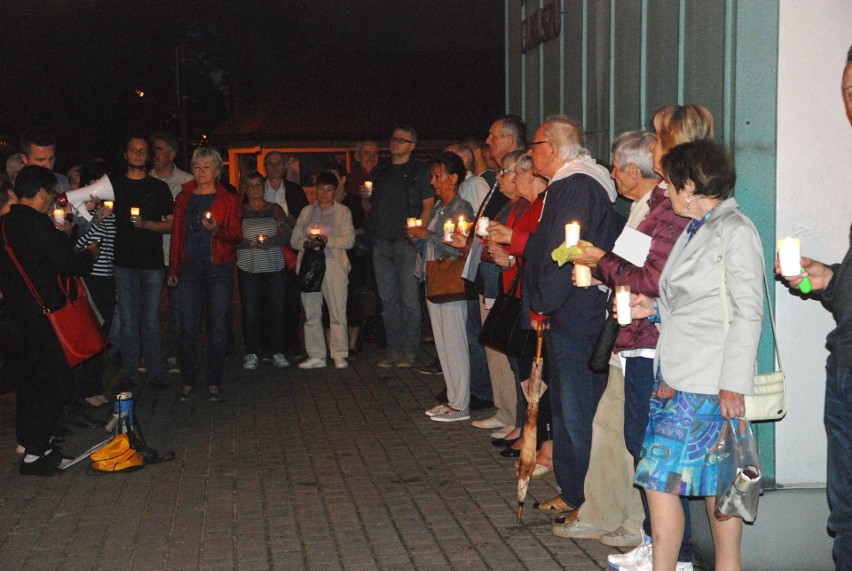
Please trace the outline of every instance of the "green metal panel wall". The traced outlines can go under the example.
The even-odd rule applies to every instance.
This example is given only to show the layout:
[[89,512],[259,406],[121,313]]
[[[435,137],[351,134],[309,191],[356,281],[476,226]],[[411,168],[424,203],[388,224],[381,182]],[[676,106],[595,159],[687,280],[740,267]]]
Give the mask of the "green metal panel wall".
[[[778,0],[560,0],[561,28],[560,36],[521,54],[520,24],[527,15],[549,4],[551,0],[507,0],[507,111],[523,116],[532,130],[550,114],[563,113],[583,123],[587,146],[594,156],[608,163],[611,140],[621,132],[650,127],[647,122],[655,109],[668,104],[700,103],[712,111],[716,139],[734,152],[738,171],[737,197],[744,211],[753,219],[764,242],[767,264],[774,258],[775,213],[775,113]],[[774,431],[772,425],[757,427],[766,479],[774,480]],[[771,370],[773,361],[771,334],[767,320],[759,357],[760,370]]]

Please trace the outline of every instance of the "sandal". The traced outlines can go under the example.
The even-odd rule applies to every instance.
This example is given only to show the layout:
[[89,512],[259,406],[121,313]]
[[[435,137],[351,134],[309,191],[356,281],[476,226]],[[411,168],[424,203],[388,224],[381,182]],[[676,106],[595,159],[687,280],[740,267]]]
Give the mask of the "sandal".
[[572,507],[562,500],[561,496],[557,496],[547,501],[539,503],[540,502],[535,502],[533,506],[534,509],[554,514],[560,514],[568,512],[576,511],[576,508]]

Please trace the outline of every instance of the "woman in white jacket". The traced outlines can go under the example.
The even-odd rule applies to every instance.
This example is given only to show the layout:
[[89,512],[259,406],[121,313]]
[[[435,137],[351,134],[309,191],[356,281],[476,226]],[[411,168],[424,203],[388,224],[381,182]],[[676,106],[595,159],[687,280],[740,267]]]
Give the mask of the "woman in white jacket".
[[346,314],[348,277],[350,263],[346,251],[354,246],[355,232],[350,211],[346,206],[334,202],[334,193],[338,185],[337,177],[330,173],[322,173],[316,179],[317,200],[310,206],[303,209],[296,223],[291,240],[291,246],[299,251],[297,272],[301,267],[306,249],[323,245],[326,265],[321,292],[300,294],[306,317],[305,328],[305,343],[308,359],[298,365],[301,369],[321,368],[326,366],[327,349],[322,323],[322,303],[324,298],[328,309],[330,322],[329,349],[336,368],[341,369],[347,367],[348,347],[347,321]]

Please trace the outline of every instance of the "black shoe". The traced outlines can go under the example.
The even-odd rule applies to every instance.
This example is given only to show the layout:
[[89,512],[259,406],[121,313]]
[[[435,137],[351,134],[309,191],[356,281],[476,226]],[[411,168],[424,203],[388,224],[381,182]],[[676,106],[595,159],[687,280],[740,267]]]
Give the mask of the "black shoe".
[[66,412],[62,418],[62,422],[65,424],[81,428],[91,428],[104,425],[100,422],[94,421],[84,414],[76,412]]
[[482,399],[473,395],[470,396],[469,409],[472,411],[483,410],[487,409],[494,408],[494,403],[492,400]]
[[521,450],[519,449],[514,449],[510,446],[505,447],[500,453],[500,456],[510,458],[519,457]]
[[443,372],[438,362],[433,362],[430,364],[426,364],[418,367],[418,372],[425,375],[442,375]]
[[520,437],[512,439],[501,438],[492,440],[492,445],[496,447],[506,447],[510,446],[519,440]]
[[42,456],[33,462],[25,463],[22,458],[19,468],[19,474],[27,476],[38,476],[42,477],[59,476],[64,472],[57,466],[62,459],[60,454],[53,452],[52,453]]

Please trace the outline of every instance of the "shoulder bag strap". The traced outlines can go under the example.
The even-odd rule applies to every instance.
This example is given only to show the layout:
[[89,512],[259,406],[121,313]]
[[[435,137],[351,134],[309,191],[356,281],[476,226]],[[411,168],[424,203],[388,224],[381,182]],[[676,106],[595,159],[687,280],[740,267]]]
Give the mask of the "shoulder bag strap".
[[[721,251],[719,257],[720,291],[723,320],[723,330],[726,335],[728,331],[728,309],[726,279],[724,263],[724,250],[725,245],[724,236],[724,232],[721,233]],[[783,370],[783,366],[781,360],[780,350],[777,337],[776,326],[772,304],[769,294],[768,280],[764,269],[761,269],[762,274],[765,299],[769,314],[775,352],[779,370]]]
[[4,247],[10,258],[20,274],[26,285],[38,304],[46,315],[49,311],[41,297],[31,281],[28,275],[20,263],[9,244],[6,232],[6,220],[3,220],[2,227],[2,231],[4,243]]

